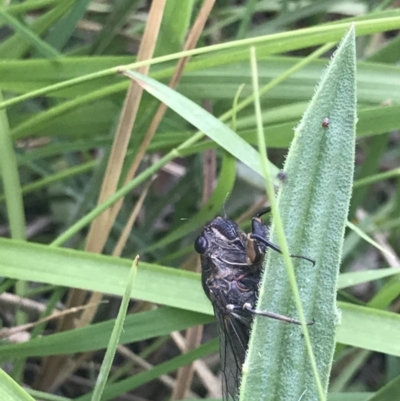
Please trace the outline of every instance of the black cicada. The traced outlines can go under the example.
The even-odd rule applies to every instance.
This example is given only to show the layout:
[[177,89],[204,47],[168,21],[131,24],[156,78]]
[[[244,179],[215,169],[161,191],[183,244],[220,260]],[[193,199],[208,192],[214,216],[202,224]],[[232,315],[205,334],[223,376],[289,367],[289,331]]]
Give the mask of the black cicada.
[[[269,229],[261,220],[262,215],[269,212],[271,208],[266,208],[259,212],[252,220],[252,231],[248,234],[244,233],[236,223],[221,217],[217,217],[203,228],[201,235],[195,241],[195,250],[201,255],[202,275],[202,285],[205,293],[213,305],[218,327],[220,342],[221,369],[223,376],[223,400],[235,400],[241,377],[241,371],[245,358],[253,317],[257,314],[291,323],[300,324],[298,320],[270,312],[258,311],[254,309],[257,301],[258,290],[263,264],[268,247],[280,253],[280,248],[269,241]],[[305,259],[314,264],[314,260],[298,255],[290,256]]]

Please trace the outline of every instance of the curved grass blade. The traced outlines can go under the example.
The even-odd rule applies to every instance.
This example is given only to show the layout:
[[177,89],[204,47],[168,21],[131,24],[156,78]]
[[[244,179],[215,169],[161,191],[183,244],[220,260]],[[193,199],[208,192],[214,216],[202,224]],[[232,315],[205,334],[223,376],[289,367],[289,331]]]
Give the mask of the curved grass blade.
[[[125,75],[134,80],[149,93],[164,103],[182,117],[213,140],[224,149],[257,173],[261,173],[260,160],[260,156],[258,152],[242,138],[223,123],[194,102],[163,84],[134,71],[124,71]],[[278,167],[271,165],[272,173],[276,175],[278,172]]]
[[20,386],[8,375],[0,368],[0,399],[3,401],[34,401],[34,399]]

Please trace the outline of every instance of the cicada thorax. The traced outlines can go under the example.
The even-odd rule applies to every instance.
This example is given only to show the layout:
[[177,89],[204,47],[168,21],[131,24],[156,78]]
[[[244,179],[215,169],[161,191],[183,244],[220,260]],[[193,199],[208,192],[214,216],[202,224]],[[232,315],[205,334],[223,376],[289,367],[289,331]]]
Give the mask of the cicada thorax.
[[247,302],[248,295],[245,293],[257,291],[257,286],[259,281],[263,258],[260,249],[253,240],[249,240],[248,236],[241,230],[236,223],[218,216],[209,224],[205,226],[201,235],[197,239],[195,243],[195,249],[201,255],[202,275],[202,282],[203,288],[207,296],[211,299],[210,294],[210,289],[226,292],[226,298],[231,302]]

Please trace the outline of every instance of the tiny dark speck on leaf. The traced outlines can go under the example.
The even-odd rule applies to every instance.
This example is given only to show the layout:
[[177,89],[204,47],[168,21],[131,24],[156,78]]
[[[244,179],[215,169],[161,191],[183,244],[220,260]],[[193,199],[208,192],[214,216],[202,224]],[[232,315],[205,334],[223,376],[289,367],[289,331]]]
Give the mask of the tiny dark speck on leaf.
[[322,127],[327,128],[329,126],[330,122],[329,118],[327,117],[325,117],[322,122]]
[[282,170],[277,174],[277,178],[282,182],[285,183],[287,180],[287,173]]

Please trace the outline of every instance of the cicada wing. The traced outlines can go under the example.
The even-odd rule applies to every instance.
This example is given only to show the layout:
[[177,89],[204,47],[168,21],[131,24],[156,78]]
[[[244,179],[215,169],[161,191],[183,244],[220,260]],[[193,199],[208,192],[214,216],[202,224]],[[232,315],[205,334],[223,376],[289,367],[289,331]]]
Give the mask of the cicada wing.
[[242,366],[245,360],[251,322],[247,322],[243,320],[236,314],[226,308],[227,303],[220,300],[213,304],[217,322],[220,344],[220,353],[222,380],[222,389],[224,401],[236,401],[240,384],[242,372]]

